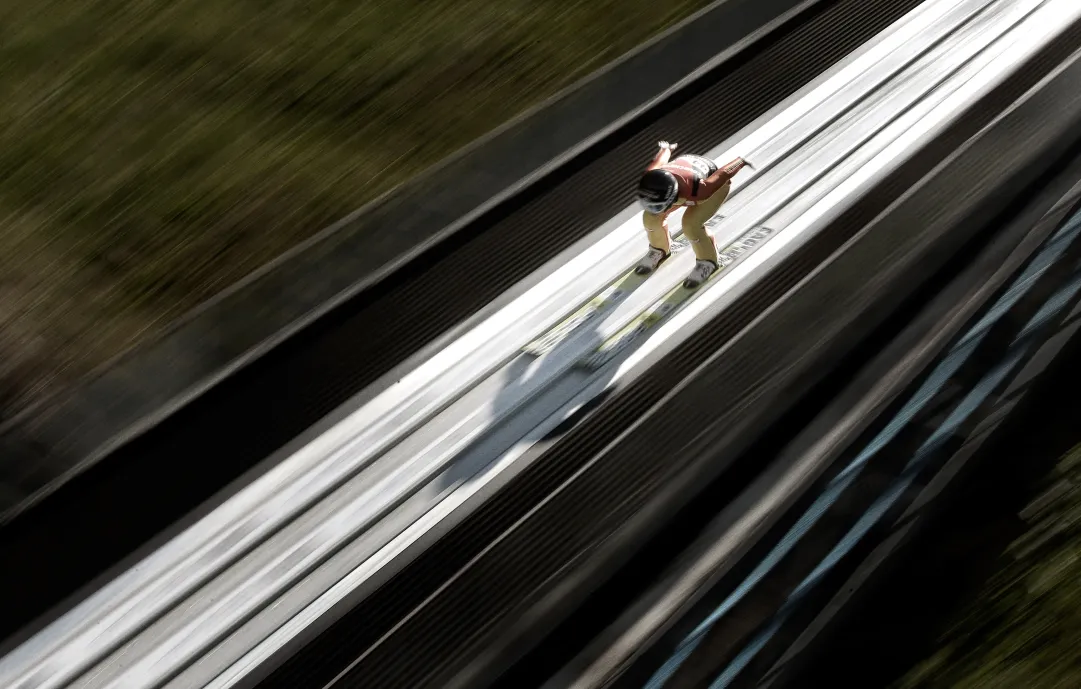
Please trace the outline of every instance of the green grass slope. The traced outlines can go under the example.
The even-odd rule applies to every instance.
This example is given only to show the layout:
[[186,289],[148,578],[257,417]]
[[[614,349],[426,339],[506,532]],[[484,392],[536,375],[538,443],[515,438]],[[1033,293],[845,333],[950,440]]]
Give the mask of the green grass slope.
[[151,337],[176,316],[356,207],[705,5],[709,0],[324,0],[318,3],[295,0],[40,0],[21,2],[0,2],[0,418],[79,377],[143,338]]
[[1020,514],[1030,528],[1010,545],[997,570],[972,597],[972,602],[947,627],[937,651],[917,665],[895,685],[896,689],[1073,689],[1081,686],[1081,445],[1062,458],[1041,494]]

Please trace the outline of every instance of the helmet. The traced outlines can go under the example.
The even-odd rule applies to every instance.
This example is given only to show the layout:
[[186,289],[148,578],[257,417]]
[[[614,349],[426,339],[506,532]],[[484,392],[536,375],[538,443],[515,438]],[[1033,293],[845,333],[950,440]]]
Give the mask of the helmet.
[[661,169],[654,169],[646,172],[642,177],[637,190],[638,203],[649,213],[659,214],[671,207],[678,197],[678,183],[676,177],[671,172]]

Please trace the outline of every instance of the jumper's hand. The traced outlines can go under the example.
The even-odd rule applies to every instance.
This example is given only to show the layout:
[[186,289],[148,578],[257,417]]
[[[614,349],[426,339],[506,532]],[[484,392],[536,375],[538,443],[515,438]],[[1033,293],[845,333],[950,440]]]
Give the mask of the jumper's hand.
[[662,140],[658,142],[658,146],[663,150],[666,149],[672,151],[674,151],[679,144],[670,144],[668,141]]

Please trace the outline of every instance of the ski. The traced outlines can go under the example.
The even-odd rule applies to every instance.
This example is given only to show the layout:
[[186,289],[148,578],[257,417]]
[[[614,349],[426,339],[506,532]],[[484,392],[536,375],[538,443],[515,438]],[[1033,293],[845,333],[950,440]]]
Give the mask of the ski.
[[774,232],[770,228],[756,227],[742,236],[719,253],[718,269],[703,283],[692,288],[685,288],[681,282],[615,334],[602,343],[592,352],[577,363],[579,367],[595,372],[626,349],[644,334],[666,320],[683,304],[729,266],[767,239]]
[[[524,346],[521,351],[539,357],[549,353],[568,338],[574,331],[595,318],[612,310],[652,275],[637,275],[633,267],[603,289],[569,316]],[[675,255],[689,248],[690,242],[682,236],[673,239],[671,243],[671,254]]]

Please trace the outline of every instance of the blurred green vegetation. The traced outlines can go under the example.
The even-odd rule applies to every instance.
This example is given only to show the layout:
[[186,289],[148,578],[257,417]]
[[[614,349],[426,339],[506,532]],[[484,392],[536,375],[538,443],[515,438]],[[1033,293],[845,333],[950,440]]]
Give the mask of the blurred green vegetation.
[[9,1],[0,6],[0,416],[78,377],[139,340],[153,335],[173,318],[336,219],[706,4],[709,0],[405,0],[304,2],[297,0],[43,0]]
[[969,689],[1075,689],[1081,686],[1081,445],[1062,458],[1040,494],[1020,514],[1030,528],[1010,545],[995,574],[987,580],[966,608],[948,626],[937,651],[914,668],[896,685],[898,689],[934,688]]

